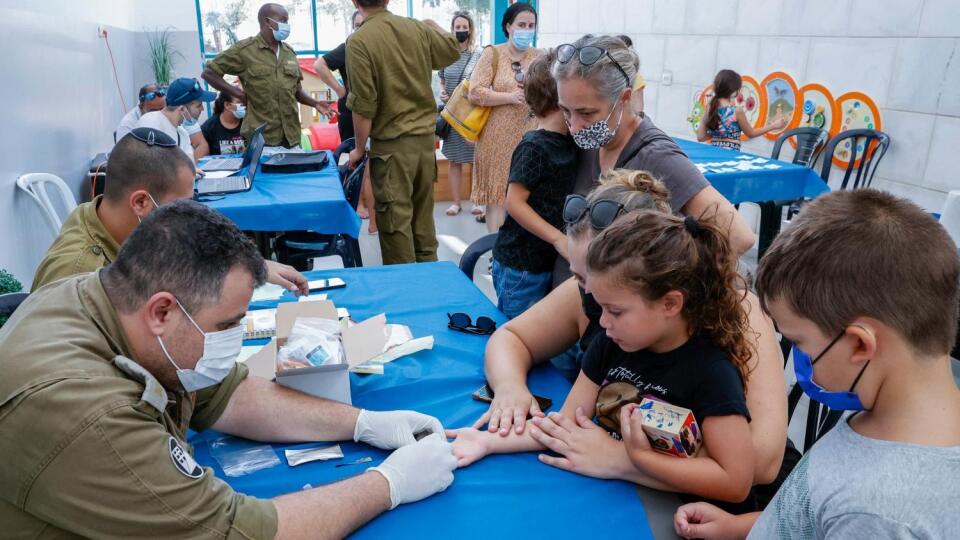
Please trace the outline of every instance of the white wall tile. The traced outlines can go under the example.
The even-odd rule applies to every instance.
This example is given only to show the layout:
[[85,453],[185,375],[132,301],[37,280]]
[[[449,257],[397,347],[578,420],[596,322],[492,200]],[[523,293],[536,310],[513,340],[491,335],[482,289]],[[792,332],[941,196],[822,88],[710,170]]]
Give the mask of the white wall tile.
[[653,31],[654,6],[654,0],[629,0],[626,2],[625,25],[625,33],[630,34],[645,34]]
[[685,3],[678,0],[654,0],[654,7],[652,33],[677,34],[682,32],[684,24],[685,12]]
[[545,34],[560,32],[559,25],[560,12],[559,7],[560,3],[559,0],[540,0],[538,3],[538,37]]
[[936,119],[926,167],[922,184],[925,187],[946,192],[956,189],[960,189],[960,174],[957,169],[957,141],[960,141],[960,118],[940,116]]
[[945,73],[944,80],[941,87],[937,112],[944,115],[960,116],[960,82],[960,40],[954,40],[954,49],[951,55],[951,59]]
[[958,22],[960,22],[960,3],[956,0],[925,0],[923,7],[919,31],[919,35],[924,36],[945,36],[958,37]]
[[783,0],[740,0],[737,12],[736,35],[775,35],[779,33],[782,6]]
[[891,145],[879,166],[877,176],[915,184],[920,184],[924,176],[924,171],[936,117],[932,115],[882,109],[883,131],[891,135]]
[[559,13],[558,18],[558,31],[564,33],[579,33],[579,28],[578,5],[581,3],[576,0],[557,0],[557,9]]
[[648,80],[654,80],[659,81],[663,70],[666,41],[666,38],[652,35],[632,35],[634,47],[640,59],[640,73]]
[[710,36],[687,36],[681,35],[667,37],[664,65],[664,70],[669,70],[673,72],[673,80],[677,83],[700,84],[704,81],[711,82],[715,74],[715,67],[717,38]]
[[[577,3],[576,20],[576,30],[582,34],[590,33],[591,34],[601,34],[605,33],[602,29],[601,13],[608,2],[597,3],[581,1]],[[622,10],[622,3],[614,2],[619,4]]]
[[[893,68],[894,77],[890,80],[889,96],[886,101],[886,106],[895,109],[933,114],[937,112],[939,102],[942,96],[960,96],[956,86],[951,88],[944,85],[944,80],[955,49],[955,40],[935,38],[912,38],[899,40]],[[955,60],[960,65],[960,58]]]
[[759,81],[772,71],[786,71],[798,81],[805,80],[808,48],[809,44],[807,38],[764,38],[759,49],[756,75]]
[[737,20],[737,0],[712,0],[705,2],[698,0],[687,0],[684,29],[688,33],[696,34],[723,35],[734,33]]
[[884,106],[887,101],[889,82],[892,75],[893,58],[896,48],[896,41],[887,39],[852,38],[848,39],[819,39],[811,42],[809,61],[807,65],[806,81],[823,83],[837,96],[847,91],[856,90],[866,93],[880,106]]
[[600,18],[600,32],[615,35],[625,33],[626,29],[626,4],[629,0],[605,0],[602,2],[581,2],[581,6],[590,6],[589,9],[599,12]]
[[887,37],[896,36],[915,36],[919,27],[923,0],[898,0],[880,3],[875,0],[852,0],[850,23],[848,35],[853,36]]
[[781,15],[780,28],[780,35],[833,36],[842,36],[846,34],[850,8],[850,0],[806,0],[802,1],[792,0],[784,3]]
[[905,198],[910,200],[928,212],[941,212],[947,195],[943,192],[934,190],[915,185],[899,182],[881,177],[879,171],[873,180],[871,187],[891,193],[897,196]]
[[761,42],[761,38],[751,37],[719,37],[717,51],[717,72],[721,69],[731,69],[743,75],[750,75],[757,78],[757,64]]
[[660,86],[658,100],[657,115],[653,117],[657,125],[664,129],[690,134],[692,131],[686,119],[690,114],[693,102],[692,97],[692,86],[682,84],[674,84],[670,86]]
[[566,34],[554,33],[544,33],[540,32],[537,36],[537,47],[542,48],[555,47],[565,42],[564,38]]

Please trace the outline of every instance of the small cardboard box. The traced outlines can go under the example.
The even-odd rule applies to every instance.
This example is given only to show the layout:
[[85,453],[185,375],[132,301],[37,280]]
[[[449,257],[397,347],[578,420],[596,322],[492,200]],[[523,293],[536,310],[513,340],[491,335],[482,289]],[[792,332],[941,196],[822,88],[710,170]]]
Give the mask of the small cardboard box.
[[642,423],[644,431],[650,441],[653,448],[659,451],[679,457],[693,457],[699,449],[702,443],[701,432],[692,412],[688,409],[648,398],[643,398],[636,413],[642,414]]
[[385,326],[386,320],[382,314],[351,327],[342,329],[341,336],[347,363],[283,370],[277,370],[277,352],[289,336],[297,317],[325,318],[338,321],[337,309],[331,301],[322,301],[281,303],[277,309],[277,337],[264,346],[262,350],[247,359],[246,364],[252,374],[269,379],[275,378],[278,384],[318,397],[351,404],[349,369],[381,354],[386,344]]

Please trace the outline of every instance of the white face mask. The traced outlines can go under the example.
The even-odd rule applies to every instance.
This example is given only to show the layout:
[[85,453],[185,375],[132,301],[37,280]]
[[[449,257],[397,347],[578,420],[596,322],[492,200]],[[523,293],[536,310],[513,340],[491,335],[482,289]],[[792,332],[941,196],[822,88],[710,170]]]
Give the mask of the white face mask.
[[177,299],[178,305],[193,325],[204,337],[203,354],[193,369],[183,369],[179,368],[167,351],[161,337],[157,336],[158,342],[166,357],[177,370],[178,377],[182,385],[187,392],[193,392],[221,383],[233,367],[241,351],[243,340],[243,327],[239,325],[229,329],[217,332],[205,333],[197,324]]

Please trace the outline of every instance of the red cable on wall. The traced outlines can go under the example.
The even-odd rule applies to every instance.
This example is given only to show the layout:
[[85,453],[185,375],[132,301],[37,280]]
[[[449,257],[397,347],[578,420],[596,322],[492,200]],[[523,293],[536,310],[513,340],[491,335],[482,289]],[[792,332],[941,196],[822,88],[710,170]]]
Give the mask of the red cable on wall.
[[108,38],[106,29],[103,28],[99,30],[100,35],[104,40],[106,44],[111,63],[115,81],[122,106],[122,113],[125,114],[127,110],[125,99],[123,95],[119,81],[116,65],[110,44]]

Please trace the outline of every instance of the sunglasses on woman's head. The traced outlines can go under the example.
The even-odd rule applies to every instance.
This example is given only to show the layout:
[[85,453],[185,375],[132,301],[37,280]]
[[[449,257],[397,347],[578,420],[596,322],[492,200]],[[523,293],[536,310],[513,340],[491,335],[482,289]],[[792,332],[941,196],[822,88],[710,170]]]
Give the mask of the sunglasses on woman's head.
[[571,225],[579,223],[588,213],[591,225],[596,231],[601,231],[610,226],[624,210],[624,205],[616,201],[608,199],[602,199],[589,204],[586,198],[580,195],[574,194],[567,196],[563,209],[563,219],[566,224]]
[[484,316],[478,317],[475,324],[470,316],[465,313],[448,313],[448,328],[458,331],[478,335],[491,335],[496,329],[496,323],[491,318]]
[[580,63],[585,66],[593,65],[602,58],[606,56],[621,73],[624,77],[628,87],[630,86],[630,79],[626,72],[607,50],[603,48],[594,46],[587,46],[578,48],[571,44],[562,44],[557,49],[557,59],[560,64],[567,64],[576,54]]

